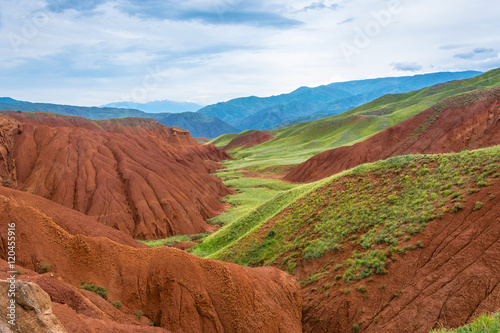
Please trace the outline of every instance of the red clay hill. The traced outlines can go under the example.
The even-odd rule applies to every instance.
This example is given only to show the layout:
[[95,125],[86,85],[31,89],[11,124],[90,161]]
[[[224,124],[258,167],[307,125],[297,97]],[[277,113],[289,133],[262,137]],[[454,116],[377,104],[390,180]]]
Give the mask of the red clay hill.
[[255,130],[248,130],[238,135],[231,140],[224,148],[224,150],[228,151],[235,148],[239,148],[244,149],[249,148],[262,143],[266,142],[275,138],[275,137],[268,133],[263,131]]
[[[93,218],[34,195],[0,186],[0,279],[5,279],[11,269],[6,262],[8,250],[7,241],[7,225],[15,222],[16,244],[16,269],[22,272],[16,279],[37,284],[50,296],[53,314],[58,318],[68,332],[201,332],[301,332],[301,317],[302,303],[299,284],[294,278],[275,268],[249,268],[196,257],[181,250],[165,247],[153,249],[147,248],[129,238],[116,236],[113,229],[103,226],[99,232],[91,230],[100,224]],[[108,289],[106,299],[90,291],[79,289],[83,280]],[[99,233],[107,237],[94,237]]]
[[445,100],[409,119],[385,130],[362,142],[352,145],[329,150],[315,156],[294,168],[284,179],[294,182],[312,182],[330,176],[358,165],[388,158],[393,156],[418,153],[427,154],[457,152],[463,149],[471,150],[500,144],[500,88],[466,94]]
[[169,128],[153,120],[130,118],[93,121],[82,118],[39,112],[25,112],[1,111],[0,116],[0,175],[3,185],[33,193],[98,219],[102,223],[135,238],[146,239],[163,238],[177,234],[198,234],[212,229],[204,220],[214,216],[223,208],[218,199],[230,193],[220,180],[210,174],[218,168],[217,162],[231,157],[213,145],[200,145],[185,131],[178,128]]

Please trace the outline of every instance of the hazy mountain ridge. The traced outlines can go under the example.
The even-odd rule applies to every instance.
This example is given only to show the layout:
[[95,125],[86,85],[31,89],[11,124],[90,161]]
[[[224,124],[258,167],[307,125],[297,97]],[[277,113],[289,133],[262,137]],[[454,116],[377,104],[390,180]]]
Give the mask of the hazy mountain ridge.
[[146,112],[151,113],[173,113],[192,112],[196,112],[204,106],[195,103],[189,102],[181,102],[166,100],[160,100],[143,103],[138,103],[129,101],[109,103],[100,107],[120,108],[129,109],[135,109]]
[[188,130],[193,137],[206,137],[213,138],[225,133],[234,132],[238,132],[237,129],[215,117],[208,116],[194,112],[172,113],[148,113],[134,109],[113,108],[107,107],[89,107],[66,105],[43,103],[35,103],[19,101],[3,96],[0,100],[0,110],[31,111],[43,111],[66,115],[80,116],[92,120],[99,120],[113,118],[135,117],[140,118],[150,118],[170,127],[175,125],[184,129]]
[[290,93],[262,98],[253,96],[244,98],[239,98],[207,106],[197,112],[216,117],[242,130],[249,129],[265,129],[275,127],[279,124],[290,119],[301,117],[301,122],[305,117],[317,114],[339,114],[387,94],[403,93],[454,80],[470,78],[482,73],[473,70],[463,72],[443,72],[410,76],[381,78],[334,83],[313,88],[301,87]]

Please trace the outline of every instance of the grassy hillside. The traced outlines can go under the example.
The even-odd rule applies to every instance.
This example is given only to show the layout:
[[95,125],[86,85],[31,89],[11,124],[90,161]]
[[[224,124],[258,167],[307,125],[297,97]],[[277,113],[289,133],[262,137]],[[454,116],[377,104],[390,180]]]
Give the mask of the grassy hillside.
[[207,143],[216,145],[218,147],[222,148],[225,146],[233,139],[239,134],[237,133],[226,133],[228,134],[223,134],[214,139]]
[[[264,143],[238,152],[233,155],[237,158],[245,158],[245,164],[235,161],[233,167],[237,169],[243,166],[255,167],[262,169],[272,166],[297,164],[302,162],[316,154],[325,150],[355,143],[363,140],[385,129],[403,121],[428,108],[443,99],[473,91],[500,86],[500,69],[496,69],[476,77],[469,79],[442,84],[403,94],[389,95],[380,98],[344,113],[315,121],[300,123],[272,131],[276,139]],[[213,141],[215,143],[229,142],[229,137],[222,137]]]
[[455,329],[451,329],[443,328],[435,330],[430,331],[430,333],[498,333],[500,329],[500,313],[490,314],[492,315],[483,314],[476,319],[471,323],[462,327]]
[[[423,231],[429,221],[441,218],[446,213],[461,212],[470,195],[482,190],[486,192],[490,182],[499,179],[500,159],[500,146],[480,150],[438,155],[408,155],[359,166],[353,169],[315,183],[294,186],[273,196],[261,205],[231,216],[232,223],[226,225],[216,233],[208,237],[191,251],[195,254],[245,265],[278,265],[293,274],[299,260],[307,261],[320,258],[329,252],[349,251],[345,260],[329,268],[328,272],[337,275],[347,283],[365,278],[373,274],[384,274],[389,259],[395,254],[418,248],[420,244],[412,241],[412,236]],[[482,202],[475,202],[476,208],[481,210]]]

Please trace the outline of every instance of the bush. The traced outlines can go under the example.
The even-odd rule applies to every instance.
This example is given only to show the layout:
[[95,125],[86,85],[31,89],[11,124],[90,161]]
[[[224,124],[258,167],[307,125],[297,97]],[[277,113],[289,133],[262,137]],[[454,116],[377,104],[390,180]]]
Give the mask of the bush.
[[137,317],[139,320],[140,320],[143,314],[143,312],[141,311],[136,312],[134,313]]
[[455,213],[459,211],[464,209],[464,207],[461,203],[457,203],[452,207],[451,212]]
[[120,310],[122,305],[120,301],[116,301],[111,303],[116,309]]
[[366,292],[366,287],[364,286],[359,286],[358,288],[357,286],[357,290],[361,292]]
[[40,269],[41,273],[47,273],[50,269],[51,268],[50,264],[46,263],[42,264],[44,265],[41,265]]
[[96,286],[94,283],[82,281],[82,285],[78,288],[93,292],[105,299],[107,299],[107,288],[106,288],[102,286]]
[[482,202],[478,201],[475,203],[475,205],[473,209],[474,210],[478,210],[482,208],[483,204]]

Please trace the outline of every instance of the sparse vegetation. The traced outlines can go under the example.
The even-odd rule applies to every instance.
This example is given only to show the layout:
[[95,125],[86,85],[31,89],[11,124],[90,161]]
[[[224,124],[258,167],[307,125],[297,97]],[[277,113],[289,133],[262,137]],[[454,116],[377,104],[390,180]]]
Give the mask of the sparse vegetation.
[[115,301],[111,303],[116,309],[120,310],[122,306],[121,302],[119,301]]

